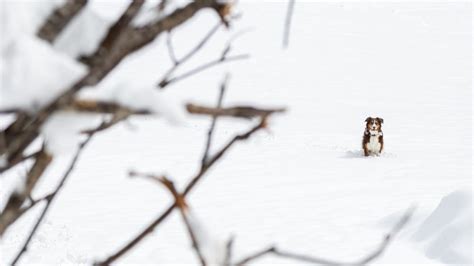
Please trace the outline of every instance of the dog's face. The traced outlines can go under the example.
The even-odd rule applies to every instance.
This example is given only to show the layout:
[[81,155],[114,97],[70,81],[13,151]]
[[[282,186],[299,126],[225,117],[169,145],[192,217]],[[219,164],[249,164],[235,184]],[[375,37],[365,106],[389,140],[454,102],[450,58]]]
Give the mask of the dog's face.
[[365,119],[366,125],[366,129],[370,131],[381,131],[382,123],[383,123],[383,119],[378,117],[375,118],[369,117]]

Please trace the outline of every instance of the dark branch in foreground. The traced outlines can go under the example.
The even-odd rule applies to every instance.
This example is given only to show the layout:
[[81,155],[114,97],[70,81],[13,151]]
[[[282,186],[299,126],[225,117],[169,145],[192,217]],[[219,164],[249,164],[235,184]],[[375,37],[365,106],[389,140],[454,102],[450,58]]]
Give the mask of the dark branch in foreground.
[[45,198],[46,202],[46,205],[43,210],[36,222],[26,241],[25,242],[19,252],[14,259],[11,264],[15,265],[26,251],[28,250],[28,246],[47,213],[54,199],[62,188],[73,170],[79,158],[81,153],[86,146],[91,140],[93,135],[89,135],[85,141],[81,143],[73,158],[73,159],[64,175],[63,176],[59,184],[54,191]]
[[67,25],[82,9],[86,4],[88,0],[67,0],[63,5],[58,8],[48,17],[46,21],[37,32],[37,36],[42,39],[51,43],[53,43],[56,38]]
[[372,252],[361,259],[354,262],[343,262],[332,260],[316,257],[309,255],[300,254],[292,252],[283,251],[274,246],[269,247],[248,256],[238,261],[235,265],[245,265],[251,262],[253,262],[267,255],[272,255],[284,258],[296,260],[296,261],[335,266],[354,266],[365,265],[373,261],[382,255],[390,243],[400,231],[407,223],[413,214],[415,208],[409,208],[398,222],[388,234],[384,238],[380,245]]

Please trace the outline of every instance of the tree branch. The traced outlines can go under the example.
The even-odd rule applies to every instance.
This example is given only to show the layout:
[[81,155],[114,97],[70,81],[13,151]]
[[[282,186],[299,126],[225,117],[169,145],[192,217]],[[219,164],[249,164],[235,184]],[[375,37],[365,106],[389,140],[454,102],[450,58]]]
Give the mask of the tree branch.
[[45,150],[44,146],[41,151],[37,154],[36,161],[30,169],[27,175],[25,185],[20,192],[15,192],[11,194],[4,209],[0,215],[0,236],[2,236],[9,226],[18,218],[18,214],[21,210],[21,207],[30,194],[42,174],[52,161],[52,156]]
[[87,0],[67,0],[63,5],[58,8],[49,16],[45,22],[40,28],[37,33],[38,37],[48,42],[53,43],[57,37],[67,25],[83,8],[87,4]]
[[266,255],[272,255],[284,258],[296,260],[296,261],[335,266],[358,266],[365,265],[373,261],[382,255],[390,243],[404,226],[405,226],[413,214],[414,210],[413,207],[408,209],[405,213],[393,228],[384,238],[380,245],[372,252],[367,255],[361,259],[354,262],[344,262],[320,258],[308,255],[300,254],[292,252],[284,251],[280,250],[274,246],[258,251],[238,261],[235,265],[245,265],[251,262],[253,262],[261,258]]
[[158,85],[159,88],[162,89],[169,85],[173,83],[189,77],[205,70],[224,63],[241,60],[249,58],[251,56],[248,54],[242,54],[238,55],[232,56],[227,56],[223,57],[213,60],[201,65],[178,76],[160,81]]
[[47,213],[54,199],[62,188],[73,170],[83,150],[90,141],[94,135],[90,134],[85,141],[80,144],[67,170],[63,176],[60,182],[54,191],[46,197],[46,205],[43,210],[36,222],[34,226],[27,239],[18,253],[15,257],[11,264],[16,266],[16,264],[22,256],[27,250],[29,244]]
[[247,119],[251,119],[257,117],[263,118],[275,113],[281,113],[286,111],[286,108],[266,109],[257,108],[250,106],[239,106],[223,108],[215,108],[198,105],[190,103],[186,105],[187,112],[191,114],[202,115],[210,115],[214,117],[221,116],[241,118]]
[[[202,158],[201,163],[201,167],[203,167],[206,163],[211,144],[212,140],[213,133],[216,125],[217,117],[216,115],[213,115],[210,127],[207,134],[207,138],[204,152]],[[217,104],[217,108],[221,108],[224,94],[225,92],[229,76],[228,73],[225,77],[223,82],[222,82],[218,98]]]
[[287,14],[286,15],[284,30],[283,43],[283,48],[287,48],[289,43],[289,38],[290,34],[292,17],[295,1],[296,0],[288,0]]
[[[217,23],[204,37],[199,43],[184,56],[180,60],[176,57],[172,43],[171,36],[171,32],[168,32],[167,39],[167,44],[168,52],[170,57],[173,62],[173,66],[167,71],[161,80],[160,84],[165,84],[166,79],[167,81],[170,77],[179,67],[179,66],[183,64],[194,56],[211,38],[217,31],[221,25],[221,22]],[[163,89],[167,84],[159,88]]]
[[[244,133],[235,136],[220,150],[208,160],[208,161],[191,180],[187,185],[184,190],[182,194],[183,198],[187,196],[210,168],[229,150],[232,145],[239,141],[242,141],[247,139],[256,132],[266,127],[266,119],[261,119],[260,123],[259,123]],[[175,207],[177,207],[176,203],[173,203],[149,225],[129,242],[117,251],[104,260],[100,262],[95,263],[95,265],[108,265],[115,261],[128,252],[134,247],[148,235],[153,232],[155,228],[169,216]]]
[[172,181],[165,176],[157,176],[150,174],[144,174],[133,172],[131,172],[130,175],[132,177],[138,176],[148,178],[158,182],[164,186],[172,195],[175,200],[175,204],[179,210],[191,240],[193,248],[200,262],[203,266],[207,265],[206,259],[202,253],[200,245],[190,221],[188,216],[189,208],[183,195],[178,192]]
[[93,54],[86,56],[82,56],[78,59],[87,65],[92,66],[100,62],[101,58],[107,55],[113,47],[114,44],[124,30],[128,28],[130,23],[133,19],[139,12],[141,8],[145,2],[145,0],[133,0],[122,14],[115,24],[110,28],[105,37],[101,42],[99,46]]

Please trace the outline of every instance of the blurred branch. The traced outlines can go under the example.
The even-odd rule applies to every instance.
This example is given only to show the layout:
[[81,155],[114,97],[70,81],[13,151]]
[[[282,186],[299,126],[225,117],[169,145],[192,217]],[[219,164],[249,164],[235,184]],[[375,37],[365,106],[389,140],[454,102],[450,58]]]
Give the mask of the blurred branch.
[[157,176],[150,174],[143,174],[135,172],[131,172],[130,175],[132,177],[136,177],[136,176],[148,178],[156,181],[162,184],[165,188],[169,190],[175,200],[175,205],[179,210],[191,240],[193,248],[202,266],[208,265],[202,253],[201,248],[198,241],[195,233],[188,216],[189,208],[185,200],[184,196],[177,191],[175,186],[173,182],[165,176]]
[[[203,167],[206,163],[208,156],[212,140],[213,134],[215,127],[217,119],[217,115],[213,115],[210,127],[207,134],[207,138],[204,152],[202,158],[201,163],[201,167]],[[224,79],[224,80],[221,85],[220,89],[216,108],[221,108],[223,99],[227,84],[229,76],[228,74],[227,74]],[[189,113],[189,109],[187,107],[188,111]]]
[[170,77],[175,71],[181,65],[193,57],[200,50],[204,47],[204,46],[211,38],[217,31],[221,27],[221,22],[219,22],[207,33],[199,43],[185,55],[180,59],[177,58],[172,44],[172,40],[171,31],[167,34],[167,43],[168,53],[170,57],[173,62],[173,66],[165,73],[160,84],[164,84],[163,86],[159,88],[164,88],[167,84],[165,85],[164,81],[169,79]]
[[295,0],[288,0],[287,14],[286,15],[284,30],[283,43],[283,48],[287,48],[289,43],[290,32],[291,30],[291,24]]
[[57,37],[67,25],[83,8],[87,4],[88,0],[67,0],[63,5],[59,7],[51,14],[49,16],[43,25],[39,29],[37,33],[38,37],[48,42],[53,43]]
[[112,48],[114,43],[120,36],[123,31],[129,27],[129,24],[138,13],[145,2],[145,0],[133,0],[112,27],[110,27],[105,37],[101,42],[99,46],[93,54],[86,56],[85,55],[80,57],[79,60],[87,65],[91,66],[99,63],[102,58],[109,53]]
[[226,45],[219,58],[216,59],[203,64],[188,71],[178,76],[171,77],[178,67],[187,61],[195,55],[217,31],[221,25],[221,22],[214,26],[196,46],[191,50],[181,59],[177,59],[171,42],[171,37],[172,36],[168,35],[167,44],[170,57],[174,64],[165,74],[161,79],[161,80],[158,84],[158,88],[163,89],[170,84],[198,73],[214,66],[227,62],[239,60],[248,58],[250,56],[248,54],[244,54],[232,56],[228,55],[231,49],[231,45],[236,36],[232,37]]
[[232,56],[228,56],[223,54],[220,58],[213,60],[201,65],[178,76],[171,78],[166,78],[160,81],[158,85],[158,86],[161,90],[172,83],[179,81],[201,72],[207,69],[218,65],[221,64],[233,61],[241,60],[246,59],[250,57],[251,56],[247,54],[243,54]]
[[131,115],[148,115],[154,113],[150,110],[144,109],[134,109],[126,107],[117,103],[93,100],[74,100],[69,107],[68,105],[65,110],[71,110],[79,112],[102,113],[106,114],[125,113]]
[[47,213],[54,199],[62,188],[73,170],[83,150],[92,138],[93,134],[90,134],[85,141],[80,144],[68,168],[62,177],[60,182],[54,191],[45,198],[46,202],[46,205],[43,210],[36,222],[34,226],[27,239],[18,253],[15,257],[11,264],[15,265],[26,251],[28,250],[28,246],[40,225]]
[[256,260],[261,258],[266,255],[272,255],[284,258],[291,259],[298,261],[303,262],[318,264],[338,266],[351,265],[357,266],[361,265],[365,265],[373,261],[383,254],[383,253],[391,242],[399,232],[407,223],[413,214],[415,208],[409,208],[401,218],[392,229],[384,238],[380,245],[372,252],[363,258],[355,262],[343,262],[320,258],[308,255],[300,254],[291,252],[283,251],[273,246],[254,253],[238,261],[235,265],[245,265]]
[[386,249],[393,240],[403,228],[409,221],[413,215],[415,208],[414,206],[413,206],[409,208],[395,225],[390,232],[387,233],[380,244],[379,247],[369,254],[354,264],[360,265],[364,265],[368,263],[373,261],[383,254]]
[[26,181],[24,187],[18,192],[13,192],[10,196],[0,216],[0,237],[7,229],[17,218],[22,206],[25,201],[30,195],[32,190],[36,184],[42,174],[52,161],[52,157],[46,150],[44,146],[41,151],[36,155],[36,161],[30,169],[26,177]]
[[268,109],[264,109],[247,106],[239,106],[223,108],[222,107],[216,108],[203,106],[190,103],[186,105],[186,110],[187,108],[188,113],[200,115],[210,115],[214,117],[221,116],[249,119],[257,117],[266,117],[272,114],[285,112],[285,108]]
[[232,257],[232,252],[234,240],[234,238],[232,235],[228,240],[226,246],[226,252],[224,260],[224,262],[223,266],[229,266],[231,265]]
[[[181,196],[186,197],[207,172],[236,142],[245,140],[258,131],[266,127],[266,119],[262,117],[261,121],[249,130],[244,133],[235,136],[217,152],[201,167],[199,171],[190,181],[185,188]],[[154,229],[170,215],[175,207],[177,207],[176,203],[173,203],[149,225],[130,241],[117,251],[102,261],[95,263],[95,265],[108,265],[115,261],[128,252],[140,242],[148,235],[154,231]]]

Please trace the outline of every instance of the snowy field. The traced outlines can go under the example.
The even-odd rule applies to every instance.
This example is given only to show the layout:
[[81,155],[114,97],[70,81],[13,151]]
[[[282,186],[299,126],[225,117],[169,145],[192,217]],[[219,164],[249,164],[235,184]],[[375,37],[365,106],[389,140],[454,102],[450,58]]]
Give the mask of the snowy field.
[[[67,264],[88,264],[106,257],[127,242],[158,216],[173,201],[166,190],[152,182],[127,177],[129,169],[166,174],[182,188],[198,170],[210,118],[186,115],[183,105],[188,102],[215,104],[220,83],[227,72],[231,74],[223,105],[246,104],[268,107],[287,106],[288,112],[271,118],[268,131],[259,132],[248,141],[237,145],[213,168],[189,198],[190,205],[209,234],[223,244],[231,234],[235,236],[235,254],[237,258],[273,244],[288,250],[346,261],[357,260],[376,248],[384,236],[410,206],[416,205],[416,213],[376,264],[472,265],[472,24],[471,4],[467,2],[375,3],[342,3],[297,2],[295,6],[289,48],[281,48],[286,2],[261,2],[239,1],[238,8],[242,15],[229,31],[221,30],[188,67],[218,57],[227,40],[240,31],[246,32],[234,41],[232,53],[251,53],[251,59],[223,65],[172,85],[162,92],[154,94],[161,117],[135,117],[95,137],[85,151],[75,171],[55,201],[22,263]],[[83,94],[112,95],[118,99],[144,101],[144,92],[158,81],[171,64],[163,35],[149,46],[129,57],[95,89]],[[119,262],[130,264],[195,264],[196,260],[180,216],[176,213]],[[75,138],[65,131],[79,128],[94,117],[79,117],[73,126],[66,113],[55,117],[43,128],[56,155],[52,165],[34,193],[37,198],[51,191],[68,165],[74,150]],[[86,35],[59,39],[55,49],[72,56],[89,43],[93,29],[100,31],[106,21],[123,10],[123,4],[93,2],[76,20],[88,18],[88,23],[71,24],[69,29]],[[209,11],[203,11],[173,34],[176,53],[182,55],[216,23],[217,17]],[[40,208],[35,208],[7,231],[0,243],[0,266],[8,263],[24,241]],[[361,145],[364,121],[367,116],[384,117],[385,151],[380,157],[362,157]],[[44,95],[38,88],[1,86],[0,103],[3,107],[18,104],[31,104]],[[2,1],[2,26],[4,31],[13,18],[5,14],[13,10],[23,15],[15,18],[30,26],[41,13],[48,14],[48,10],[27,2],[13,7]],[[256,122],[222,118],[217,125],[215,149],[234,135],[247,130]],[[4,206],[7,193],[27,169],[16,168],[0,177],[0,209]],[[257,263],[296,263],[268,256]],[[79,65],[70,69],[82,73]],[[29,85],[27,72],[22,77]]]

